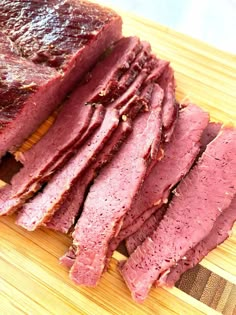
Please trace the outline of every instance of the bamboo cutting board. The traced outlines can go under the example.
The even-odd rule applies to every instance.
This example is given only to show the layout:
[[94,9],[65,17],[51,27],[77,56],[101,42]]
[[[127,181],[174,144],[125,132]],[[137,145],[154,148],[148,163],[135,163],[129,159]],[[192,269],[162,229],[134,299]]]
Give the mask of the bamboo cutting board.
[[[234,227],[231,237],[223,244],[213,251],[195,268],[185,274],[173,289],[152,289],[150,296],[144,304],[138,305],[131,300],[129,292],[116,269],[117,261],[125,258],[120,252],[115,252],[109,270],[104,276],[97,288],[93,289],[75,286],[68,278],[68,271],[58,264],[58,258],[64,254],[70,244],[69,237],[44,229],[40,229],[34,232],[27,232],[14,224],[14,217],[0,218],[0,315],[17,315],[25,314],[35,315],[46,314],[60,315],[81,314],[98,315],[115,314],[119,315],[164,314],[236,314],[236,227]],[[124,22],[124,35],[137,35],[152,44],[153,51],[160,57],[170,61],[175,71],[177,84],[177,99],[181,102],[190,100],[209,111],[213,120],[218,120],[224,122],[236,122],[236,108],[235,104],[236,90],[236,60],[235,56],[223,52],[164,27],[128,14],[122,14]],[[22,150],[29,148],[46,130],[53,120],[53,117],[41,127],[24,145]]]

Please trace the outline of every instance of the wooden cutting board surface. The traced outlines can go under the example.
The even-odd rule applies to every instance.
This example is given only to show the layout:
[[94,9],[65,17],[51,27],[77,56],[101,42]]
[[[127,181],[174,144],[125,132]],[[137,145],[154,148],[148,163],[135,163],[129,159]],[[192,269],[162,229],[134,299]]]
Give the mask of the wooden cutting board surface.
[[[44,229],[33,232],[27,232],[14,224],[14,217],[0,218],[0,315],[9,315],[28,314],[32,315],[47,314],[61,315],[78,314],[101,315],[112,314],[136,315],[143,314],[236,314],[236,227],[234,227],[231,237],[223,244],[213,251],[193,270],[185,274],[174,289],[152,289],[150,296],[143,305],[138,305],[131,300],[129,292],[117,270],[116,266],[118,261],[125,258],[119,252],[115,252],[109,271],[105,274],[98,287],[93,289],[75,286],[68,278],[68,271],[58,264],[58,258],[64,254],[70,244],[70,238],[66,236]],[[177,84],[177,100],[183,102],[190,100],[209,111],[212,119],[235,124],[236,120],[236,60],[235,56],[215,49],[203,43],[159,25],[127,14],[122,14],[124,22],[124,35],[137,35],[152,44],[153,51],[160,57],[170,61],[175,71]],[[24,145],[22,149],[26,149],[40,137],[54,119],[50,119]]]

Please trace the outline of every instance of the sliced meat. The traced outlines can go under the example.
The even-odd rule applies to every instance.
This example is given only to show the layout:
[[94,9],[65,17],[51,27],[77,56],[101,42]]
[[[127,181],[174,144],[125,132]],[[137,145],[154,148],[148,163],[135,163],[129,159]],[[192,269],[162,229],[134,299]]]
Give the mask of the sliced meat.
[[[97,171],[105,164],[111,160],[115,152],[116,152],[131,130],[131,122],[136,116],[139,111],[144,104],[146,105],[150,102],[153,88],[152,83],[150,85],[144,88],[139,97],[137,95],[130,99],[126,106],[120,110],[120,114],[123,120],[119,125],[113,135],[96,159],[96,161],[90,168],[87,172],[87,176],[89,179],[92,172],[94,176],[92,179],[96,176]],[[71,202],[69,206],[64,207],[64,205],[56,212],[47,226],[51,228],[62,232],[67,233],[72,224],[70,223],[75,221],[75,218],[78,214],[78,210],[81,205],[81,201],[80,196],[74,195],[75,202],[72,198],[70,198]],[[91,181],[90,179],[87,181],[83,179],[79,182],[82,182],[78,189],[79,190],[78,194],[83,193],[87,189],[83,186],[89,187],[88,186]],[[67,262],[67,252],[64,257]],[[80,200],[78,204],[76,200]],[[62,257],[62,264],[64,260]],[[67,204],[67,201],[64,202]],[[71,260],[71,256],[69,259]]]
[[185,255],[187,251],[194,247],[209,234],[216,220],[230,205],[236,193],[236,130],[229,127],[221,129],[219,134],[207,147],[198,163],[178,186],[177,191],[163,219],[156,230],[137,248],[126,262],[121,267],[121,272],[128,286],[132,293],[132,297],[139,302],[143,301],[146,297],[153,283],[163,274]]
[[[231,210],[232,206],[235,202],[235,197],[230,206],[216,221],[212,230],[207,237],[192,249],[188,251],[184,257],[178,262],[176,267],[172,267],[166,274],[161,276],[155,283],[156,286],[159,285],[173,286],[179,279],[183,272],[193,267],[211,250],[221,243],[227,238],[223,232],[222,237],[218,236],[214,237],[217,227],[222,225],[222,229],[227,229],[228,225],[228,231],[231,229],[230,224],[232,225],[232,216],[234,212]],[[201,139],[201,146],[199,154],[200,156],[205,150],[207,146],[217,135],[222,127],[221,123],[210,122],[207,127],[203,132]],[[207,252],[207,246],[211,241],[208,243],[208,239],[212,240],[210,234],[213,233],[212,237],[213,236],[217,241],[213,247]],[[136,237],[135,234],[130,236],[130,240],[125,241],[127,246],[129,242],[134,244],[135,249],[139,244],[135,248],[135,239]],[[146,221],[142,228],[142,230],[144,226],[144,231],[143,236],[145,235],[145,231],[147,232],[146,237],[152,234],[151,230],[148,232],[144,225],[146,224]],[[200,254],[201,251],[201,255],[197,255],[198,249]],[[192,255],[191,260],[190,258],[190,254]],[[226,237],[223,239],[224,235]],[[195,251],[197,253],[194,255]],[[133,236],[134,238],[132,242]]]
[[139,245],[141,245],[145,239],[153,233],[153,232],[158,226],[164,215],[166,210],[166,206],[162,206],[161,208],[157,210],[154,214],[149,217],[139,229],[135,229],[136,231],[128,237],[125,244],[129,255],[131,255]]
[[108,105],[111,106],[112,106],[118,109],[120,109],[125,106],[127,105],[127,104],[134,95],[138,94],[141,87],[144,81],[147,76],[147,70],[144,68],[140,73],[133,83],[130,86],[120,97],[110,104]]
[[208,253],[226,240],[230,236],[230,232],[236,219],[236,198],[235,196],[229,208],[224,211],[218,218],[214,224],[212,229],[206,238],[201,241],[193,248],[188,251],[177,263],[175,267],[170,268],[165,276],[161,276],[156,284],[159,286],[165,286],[172,287],[179,279],[182,274],[186,271],[192,268],[198,264]]
[[201,138],[201,146],[199,154],[202,154],[205,150],[208,144],[216,137],[220,130],[222,126],[222,124],[220,123],[210,122],[207,127],[204,131]]
[[60,258],[60,262],[61,264],[69,269],[73,266],[76,256],[76,247],[71,246],[68,251],[64,256]]
[[[149,154],[151,158],[151,159],[156,162],[158,155],[158,154],[160,147],[162,135],[162,121],[163,109],[160,105],[159,109],[154,112],[150,114],[153,115],[153,120],[155,116],[156,125],[154,130],[157,130],[156,136],[153,138],[152,142],[147,143],[149,139],[147,139],[146,146],[146,147],[150,146],[150,153],[145,147],[144,155],[145,159]],[[151,100],[152,104],[160,104],[160,95],[162,95],[161,91],[163,91],[160,87],[159,85],[155,84],[153,86],[152,94],[152,98]]]
[[170,131],[171,129],[173,133],[174,128],[172,128],[173,124],[175,124],[178,112],[178,106],[175,100],[175,82],[173,69],[169,66],[168,66],[165,70],[162,75],[158,81],[158,83],[163,89],[165,93],[165,95],[163,103],[163,118],[164,136],[164,141],[169,142],[171,138],[172,133]]
[[200,149],[200,141],[202,134],[208,123],[209,119],[209,115],[200,108],[192,104],[180,111],[180,115],[177,124],[173,140],[163,146],[164,156],[152,169],[149,175],[145,180],[140,193],[135,199],[130,211],[125,216],[122,228],[122,230],[134,224],[134,221],[142,215],[147,210],[154,207],[159,208],[166,202],[171,190],[189,170],[194,162]]
[[[75,144],[64,152],[61,152],[61,156],[56,159],[58,160],[54,161],[54,162],[52,166],[45,171],[43,173],[41,176],[39,181],[37,181],[37,187],[34,183],[33,186],[33,191],[37,191],[42,185],[44,183],[48,181],[56,171],[63,167],[65,164],[78,150],[90,137],[102,123],[105,115],[105,109],[103,105],[100,104],[95,106],[96,107],[93,112],[93,115],[87,128],[87,129],[75,143]],[[27,194],[32,192],[28,189],[24,195],[24,197],[28,197]]]
[[17,224],[18,224],[29,230],[33,230],[43,223],[49,220],[55,212],[61,206],[73,185],[76,181],[91,164],[112,134],[117,127],[119,122],[119,112],[115,109],[111,109],[106,112],[104,120],[102,124],[89,141],[85,143],[72,159],[65,165],[63,169],[58,171],[52,178],[43,191],[34,197],[30,202],[25,204],[19,214],[17,220]]
[[111,254],[117,248],[121,241],[122,241],[137,231],[150,216],[167,201],[171,190],[189,170],[198,155],[200,148],[200,139],[204,130],[208,123],[209,115],[198,107],[190,104],[189,106],[180,112],[180,116],[177,122],[175,133],[171,142],[167,143],[163,146],[164,156],[150,171],[145,180],[139,194],[136,196],[130,209],[125,216],[121,230],[117,237],[112,240],[109,246]]
[[[0,26],[1,32],[0,37],[0,74],[1,78],[0,97],[5,100],[1,105],[0,122],[1,126],[0,141],[0,157],[4,155],[7,150],[17,147],[36,129],[61,102],[68,92],[72,90],[80,78],[86,73],[99,57],[110,45],[121,37],[121,19],[115,12],[92,3],[81,1],[47,1],[40,4],[36,1],[13,1],[5,0],[0,2]],[[11,46],[6,50],[6,40]],[[3,42],[4,49],[1,48]]]
[[95,172],[93,168],[89,168],[85,175],[80,176],[76,183],[72,187],[65,200],[61,206],[45,224],[49,229],[63,233],[68,233],[70,229],[74,224],[82,206],[86,192],[86,190],[89,186],[95,176]]
[[[113,146],[112,142],[117,143],[114,148],[116,152],[118,143],[118,147],[119,147],[123,140],[119,141],[120,137],[120,133],[122,129],[122,135],[124,130],[129,131],[130,127],[129,119],[132,120],[136,115],[142,106],[147,106],[150,102],[153,88],[153,84],[150,84],[144,88],[139,97],[137,101],[133,100],[131,106],[130,103],[132,102],[129,102],[128,106],[125,106],[125,109],[122,108],[120,111],[121,114],[125,112],[124,120],[122,123],[123,126],[119,125],[117,129],[109,142]],[[71,268],[74,262],[76,256],[75,252],[76,250],[76,246],[72,246],[69,250],[64,256],[60,258],[60,262],[67,267]],[[60,229],[64,216],[65,215],[58,215],[56,220],[58,224],[57,225]],[[108,155],[110,151],[109,145],[108,143],[101,153],[102,158],[103,160],[104,151],[108,152],[104,156]],[[104,162],[106,163],[113,157],[109,155],[109,158]],[[108,264],[110,259],[106,259],[106,267]],[[121,137],[125,139],[126,134]],[[113,141],[115,137],[117,140]],[[102,167],[104,163],[101,163]],[[126,125],[128,121],[128,126]],[[51,227],[54,229],[54,226]],[[132,105],[133,103],[133,109]],[[57,211],[60,212],[60,210]]]
[[[150,111],[142,114],[138,117],[134,123],[133,132],[111,162],[101,171],[94,184],[91,188],[85,202],[83,211],[73,233],[73,244],[77,247],[76,252],[76,259],[71,269],[70,274],[71,279],[78,284],[82,284],[90,286],[96,285],[102,274],[105,264],[107,251],[109,242],[113,236],[118,233],[124,216],[130,207],[133,199],[139,190],[147,170],[149,157],[144,159],[145,154],[144,149],[150,152],[150,147],[146,147],[146,143],[152,144],[156,136],[159,132],[156,128],[156,117],[159,116],[159,110],[163,97],[163,92],[160,88],[160,94],[159,103],[151,104]],[[101,193],[106,194],[101,198]],[[128,185],[130,189],[126,189]],[[91,225],[93,229],[91,232]]]
[[[160,214],[164,212],[163,208],[156,210],[158,206],[154,206],[146,211],[139,217],[135,220],[133,220],[132,224],[125,229],[124,230],[124,238],[126,238],[126,246],[127,250],[130,255],[147,237],[151,235],[153,231],[157,228],[160,221],[161,220],[157,220],[163,216]],[[209,123],[203,131],[200,141],[200,150],[199,154],[203,153],[207,146],[217,135],[222,125],[217,123]],[[182,118],[183,113],[186,113],[186,109],[180,113],[180,121],[177,123],[175,137],[172,141],[168,146],[170,146],[172,142],[180,148],[178,141],[178,137],[182,134],[178,132],[178,124],[182,124],[184,126]],[[185,122],[190,124],[191,118],[186,116]],[[182,136],[182,143],[187,143],[189,136],[184,140],[183,135]],[[179,156],[175,155],[174,157],[177,163],[178,157]],[[136,232],[131,235],[132,231]],[[192,126],[194,129],[194,125],[192,122]],[[185,131],[182,129],[182,133]],[[151,189],[151,186],[148,187]],[[148,192],[148,188],[146,191]],[[182,162],[182,156],[181,159]]]
[[110,161],[114,154],[116,152],[131,130],[131,122],[135,117],[143,105],[147,105],[150,101],[152,93],[153,87],[152,83],[150,85],[144,88],[139,97],[136,95],[131,98],[124,108],[121,108],[120,115],[123,120],[119,125],[114,133],[111,138],[103,149],[99,154],[95,162],[89,169],[86,174],[86,180],[83,176],[78,181],[76,185],[74,185],[78,187],[73,187],[69,197],[64,202],[60,209],[58,209],[47,225],[49,228],[65,233],[67,233],[76,220],[74,219],[78,216],[79,210],[84,199],[85,193],[87,188],[96,175],[97,171],[105,164]]
[[175,104],[173,106],[173,111],[172,122],[171,126],[167,129],[165,130],[164,135],[164,141],[166,142],[170,142],[172,135],[174,132],[178,118],[179,112],[179,105],[176,101]]
[[155,80],[159,79],[165,70],[169,65],[169,62],[164,60],[158,59],[157,59],[158,61],[156,66],[154,66],[151,72],[147,78],[146,79],[145,83],[148,84],[151,82],[155,81]]
[[[88,127],[86,131],[72,148],[67,150],[62,156],[58,158],[50,168],[46,171],[45,171],[40,179],[40,181],[33,184],[33,188],[31,191],[29,190],[25,193],[21,197],[20,203],[23,203],[24,200],[29,198],[29,196],[35,192],[41,187],[42,183],[44,183],[48,181],[56,171],[63,167],[67,160],[68,160],[75,154],[78,149],[78,147],[82,145],[101,124],[103,120],[105,112],[105,110],[103,106],[102,105],[98,105],[94,112],[93,116]],[[73,206],[72,200],[71,195],[68,198],[69,200],[66,206],[67,208],[69,204],[70,201],[72,203],[71,206],[72,208]],[[84,194],[81,187],[80,190],[80,194]],[[82,180],[81,186],[85,185],[83,181]],[[20,199],[19,198],[15,198],[16,202]],[[19,201],[17,206],[19,207]]]
[[[24,206],[19,218],[22,218],[18,220],[19,224],[23,226],[28,229],[34,229],[46,221],[48,221],[55,212],[61,205],[63,201],[63,197],[64,193],[60,195],[60,191],[54,186],[58,184],[56,178],[55,183],[53,179],[44,190],[43,194],[39,194],[36,198],[27,205]],[[145,68],[140,74],[132,85],[129,90],[129,94],[130,98],[126,100],[126,105],[132,98],[136,93],[139,87],[141,86],[147,75]],[[23,197],[15,197],[6,201],[3,207],[7,207],[12,209],[16,209]],[[104,127],[105,129],[104,142],[102,141],[103,130],[101,127],[102,133],[98,131],[98,135],[100,143],[104,145],[104,143],[108,138],[117,126],[113,120],[114,129],[109,130]],[[123,94],[120,98],[108,105],[111,112],[113,109],[121,109],[124,103],[124,99]],[[38,201],[43,200],[48,200],[47,194],[50,195],[49,199],[54,197],[50,194],[54,190],[54,195],[58,194],[54,198],[55,203],[51,202],[51,205],[47,208],[42,209],[42,203]],[[35,203],[41,209],[37,217],[40,220],[35,220],[34,216],[34,212],[32,212],[32,205],[34,206]],[[97,150],[93,153],[89,152],[92,156],[93,154],[97,155],[98,152],[97,143],[95,140],[95,146],[91,146],[91,150]],[[88,168],[88,163],[92,163],[85,158],[84,165]],[[83,167],[79,172],[85,171]],[[29,212],[31,215],[31,221],[29,218]],[[63,188],[66,189],[66,193],[68,193],[69,189]],[[107,124],[108,128],[110,125],[108,122]],[[81,153],[83,156],[83,147]],[[96,132],[95,134],[95,139],[96,141]],[[78,163],[78,168],[80,167]],[[108,135],[105,133],[108,132]],[[78,176],[78,174],[74,176]],[[40,215],[42,216],[40,219]],[[120,114],[117,115],[120,116]]]
[[[124,37],[117,42],[114,48],[112,46],[109,52],[105,56],[106,63],[104,64],[101,60],[101,67],[97,74],[102,77],[108,75],[109,79],[106,83],[105,81],[100,88],[99,93],[97,93],[92,97],[88,100],[87,105],[92,105],[101,103],[104,105],[111,102],[111,99],[115,99],[123,93],[118,92],[119,81],[122,76],[129,71],[132,63],[142,48],[142,45],[138,37],[133,37]],[[89,80],[94,80],[94,74],[89,72],[88,76]]]
[[50,220],[46,225],[50,229],[64,233],[68,233],[70,229],[73,225],[75,221],[79,214],[82,205],[84,200],[86,191],[91,183],[94,179],[99,169],[110,160],[114,154],[118,150],[120,146],[131,130],[131,125],[129,121],[122,121],[119,125],[103,149],[98,155],[95,161],[86,172],[86,175],[82,175],[77,181],[72,188],[68,196],[62,206],[58,209]]
[[[71,150],[67,150],[73,146],[73,150],[77,149],[86,138],[84,134],[88,126],[94,110],[94,106],[89,106],[87,102],[100,93],[121,68],[122,70],[127,62],[127,56],[139,44],[139,40],[135,37],[124,38],[117,43],[114,48],[112,53],[104,60],[97,64],[97,65],[91,73],[90,79],[86,84],[79,86],[64,105],[55,122],[44,137],[28,151],[23,155],[24,163],[24,167],[13,177],[11,185],[4,188],[4,192],[0,192],[2,201],[5,197],[6,202],[1,204],[0,209],[0,214],[8,214],[13,212],[19,208],[25,200],[29,198],[34,192],[38,190],[41,186],[48,178],[48,174],[52,174],[60,166],[61,168],[63,164],[71,155]],[[87,129],[86,136],[90,135]],[[62,155],[62,159],[58,160]],[[117,104],[120,102],[117,99]]]
[[133,82],[138,75],[144,67],[145,63],[151,58],[150,56],[151,48],[150,44],[146,42],[142,42],[142,49],[136,57],[129,69],[120,79],[119,81],[118,88],[119,93],[123,93]]

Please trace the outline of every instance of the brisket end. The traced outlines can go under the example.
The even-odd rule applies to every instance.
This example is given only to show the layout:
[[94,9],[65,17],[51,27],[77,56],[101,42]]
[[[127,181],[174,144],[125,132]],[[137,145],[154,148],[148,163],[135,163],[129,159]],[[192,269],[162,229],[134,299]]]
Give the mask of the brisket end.
[[[104,32],[104,28],[113,21],[117,19],[121,25],[121,19],[114,11],[90,2],[69,0],[65,1],[43,1],[40,4],[34,1],[15,1],[3,0],[0,6],[0,27],[16,46],[20,56],[36,63],[43,64],[50,67],[55,68],[65,69],[71,61],[71,57],[75,55],[86,46],[97,40],[98,35]],[[120,32],[121,26],[118,27],[118,22],[116,22],[116,31]],[[112,35],[117,40],[120,35]]]
[[[47,1],[40,3],[33,1],[11,1],[5,0],[0,2],[0,47],[2,46],[0,57],[0,75],[1,79],[0,96],[4,101],[4,105],[0,115],[0,158],[9,150],[15,150],[50,114],[62,101],[68,92],[72,91],[78,81],[94,64],[98,58],[107,48],[121,37],[121,18],[113,11],[85,1]],[[6,43],[11,46],[7,47]]]

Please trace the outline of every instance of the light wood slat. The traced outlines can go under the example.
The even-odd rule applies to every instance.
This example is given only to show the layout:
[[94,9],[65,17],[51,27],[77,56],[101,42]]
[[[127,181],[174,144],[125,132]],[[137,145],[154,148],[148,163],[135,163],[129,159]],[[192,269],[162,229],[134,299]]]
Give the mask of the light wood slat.
[[0,292],[0,300],[1,304],[0,309],[2,314],[7,314],[22,315],[26,315],[26,313],[18,308],[19,307],[14,306],[12,302],[12,298],[6,295],[2,292]]
[[[53,315],[53,313],[49,312],[46,308],[40,307],[42,306],[35,302],[22,292],[20,286],[17,288],[8,282],[10,279],[6,281],[1,278],[0,279],[0,297],[2,294],[2,299],[0,298],[1,303],[0,306],[1,314],[21,314],[36,314],[36,310],[37,311],[37,315]],[[6,301],[7,305],[6,309],[2,310],[2,301]],[[3,267],[8,268],[8,263]],[[1,269],[3,265],[0,260]],[[9,303],[11,306],[11,308],[9,308]],[[13,310],[10,309],[12,308]]]
[[[67,270],[58,264],[58,258],[67,250],[71,240],[66,236],[42,229],[30,234],[14,225],[14,217],[0,219],[0,314],[28,314],[31,307],[32,314],[126,314],[219,314],[202,303],[175,288],[170,290],[159,289],[151,291],[151,295],[143,305],[138,305],[131,301],[129,293],[116,269],[116,262],[123,258],[118,252],[114,254],[110,270],[106,273],[98,287],[94,289],[76,287],[69,279]],[[232,55],[213,48],[205,44],[164,27],[124,12],[124,34],[129,35],[138,35],[143,39],[151,42],[153,50],[162,58],[170,60],[176,73],[177,89],[177,98],[180,103],[189,99],[209,111],[213,120],[218,120],[226,123],[231,122],[235,125],[236,119],[236,57]],[[235,283],[236,269],[236,224],[233,235],[204,259],[201,264],[227,280]],[[24,145],[22,150],[26,150],[37,141],[50,125],[55,117],[56,113]],[[0,182],[0,186],[4,183]]]

